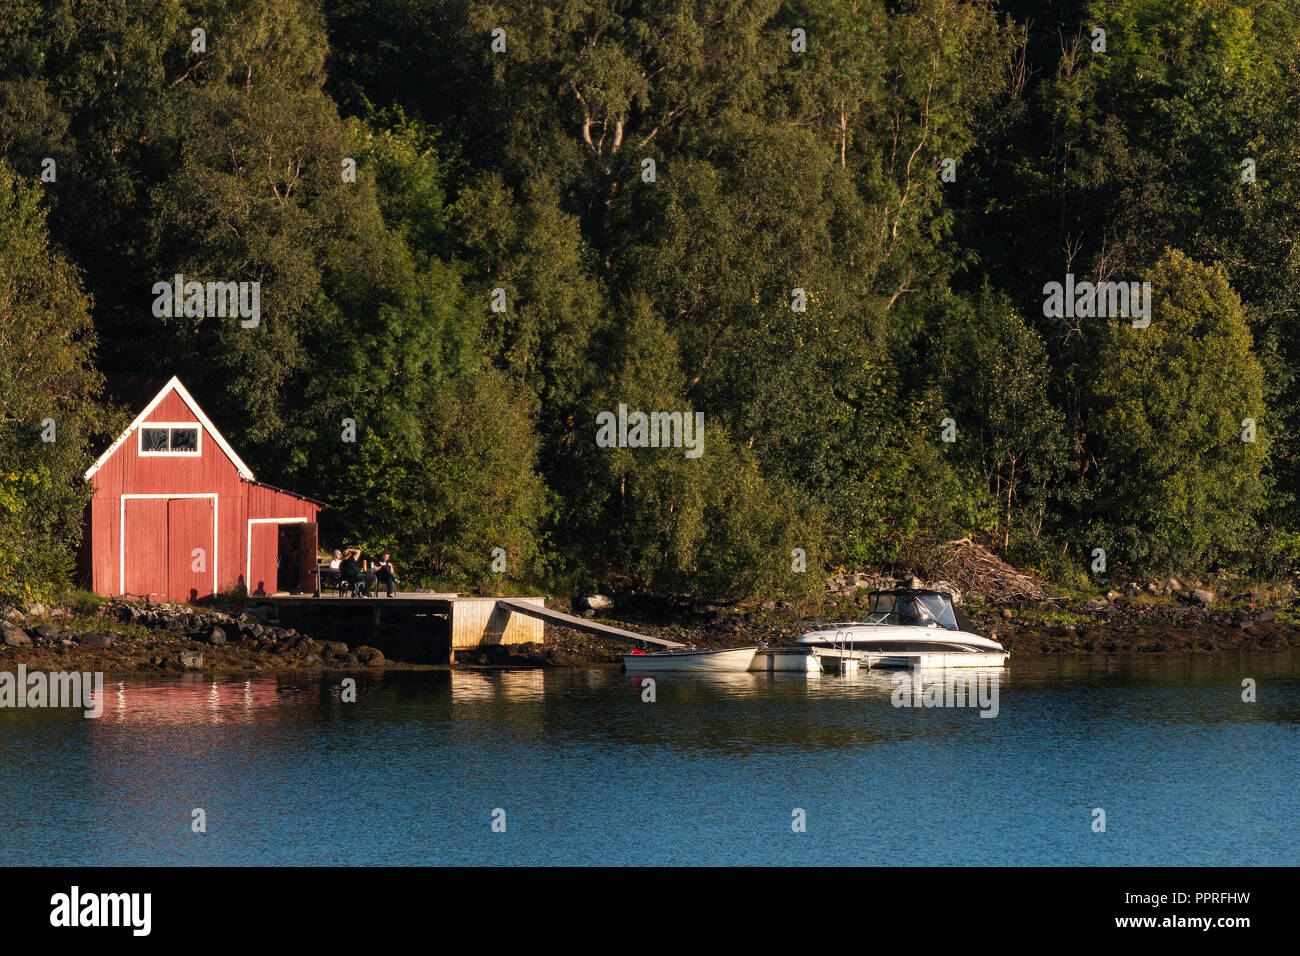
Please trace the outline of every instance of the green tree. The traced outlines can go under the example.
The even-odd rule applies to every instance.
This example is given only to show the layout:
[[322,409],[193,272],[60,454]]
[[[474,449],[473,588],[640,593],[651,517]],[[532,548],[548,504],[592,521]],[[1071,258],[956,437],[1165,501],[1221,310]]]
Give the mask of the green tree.
[[539,572],[543,558],[541,528],[549,505],[544,484],[537,473],[536,402],[526,390],[498,371],[487,369],[462,381],[446,381],[422,415],[423,431],[416,446],[370,429],[360,434],[354,454],[345,462],[334,505],[340,512],[335,529],[343,540],[372,551],[391,550],[403,581],[461,585],[491,582],[494,549],[504,549],[507,580],[527,583]]
[[943,343],[936,358],[942,365],[948,412],[954,423],[957,441],[951,443],[954,456],[964,465],[977,470],[999,508],[997,531],[1004,552],[1011,546],[1013,531],[1034,539],[1043,531],[1052,492],[1066,464],[1065,419],[1049,399],[1049,373],[1044,343],[1005,295],[994,294],[987,286],[972,304],[957,298],[942,320]]
[[179,359],[217,401],[216,408],[254,460],[283,475],[331,469],[345,450],[338,440],[340,421],[346,417],[388,434],[417,434],[417,414],[447,371],[465,365],[457,270],[412,255],[400,232],[408,222],[396,214],[393,230],[385,223],[373,174],[383,163],[359,167],[355,183],[344,175],[344,162],[366,149],[363,131],[347,127],[322,89],[326,42],[317,12],[308,3],[248,0],[221,12],[211,25],[209,51],[180,92],[176,164],[170,176],[153,190],[153,262],[159,280],[180,272],[188,279],[261,282],[261,317],[257,327],[246,327],[238,318],[176,317],[165,319]]
[[[1171,249],[1152,270],[1154,307],[1149,328],[1137,328],[1124,321],[1106,328],[1091,391],[1091,416],[1097,441],[1099,493],[1089,546],[1101,543],[1116,562],[1144,571],[1192,567],[1249,546],[1265,488],[1261,479],[1269,449],[1263,401],[1263,376],[1243,310],[1221,267],[1206,267]],[[1258,424],[1254,441],[1243,441],[1247,418]]]
[[83,511],[89,500],[89,488],[82,476],[89,461],[90,440],[110,422],[99,404],[102,381],[93,364],[94,336],[89,303],[74,265],[49,242],[40,187],[21,179],[0,162],[0,597],[33,599],[68,585],[73,558],[81,538]]
[[[644,296],[635,296],[620,310],[621,326],[604,344],[618,362],[587,401],[563,448],[570,470],[582,478],[567,484],[565,537],[602,579],[626,577],[638,585],[706,600],[733,600],[763,596],[801,597],[819,585],[824,556],[820,528],[801,505],[762,477],[756,456],[729,438],[724,427],[705,412],[703,435],[694,430],[698,408],[681,398],[681,377],[677,340]],[[696,447],[598,447],[595,440],[600,413],[616,414],[620,403],[632,411],[679,412],[692,421],[692,435],[703,442]],[[802,547],[806,570],[795,570],[792,551]]]

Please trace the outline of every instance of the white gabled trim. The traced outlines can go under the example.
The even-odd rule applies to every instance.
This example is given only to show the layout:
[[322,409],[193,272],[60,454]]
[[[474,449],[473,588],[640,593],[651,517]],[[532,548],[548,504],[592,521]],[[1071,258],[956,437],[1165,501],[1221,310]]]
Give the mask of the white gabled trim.
[[[218,594],[218,559],[220,547],[219,542],[219,498],[217,493],[183,493],[181,494],[123,494],[120,499],[119,510],[119,564],[118,595],[125,596],[125,504],[127,499],[194,499],[211,498],[213,503],[213,546],[212,561],[213,595]],[[164,561],[168,560],[168,556],[164,555]]]
[[169,392],[174,391],[188,407],[201,425],[235,466],[240,476],[249,481],[255,481],[253,474],[246,464],[241,460],[175,375],[173,376],[146,407],[85,473],[84,477],[89,480],[127,440],[134,431],[141,426]]
[[247,519],[248,524],[246,538],[246,573],[244,578],[246,591],[251,595],[251,560],[252,526],[256,524],[288,524],[309,523],[310,519],[306,517],[297,517],[293,518],[261,518]]

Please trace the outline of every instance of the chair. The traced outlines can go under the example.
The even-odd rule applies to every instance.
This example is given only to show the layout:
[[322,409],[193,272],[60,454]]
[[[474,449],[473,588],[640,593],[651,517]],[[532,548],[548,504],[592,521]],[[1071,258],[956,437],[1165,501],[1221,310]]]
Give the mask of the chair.
[[364,578],[353,581],[341,576],[340,577],[337,588],[340,597],[346,596],[363,597],[367,596],[365,582]]

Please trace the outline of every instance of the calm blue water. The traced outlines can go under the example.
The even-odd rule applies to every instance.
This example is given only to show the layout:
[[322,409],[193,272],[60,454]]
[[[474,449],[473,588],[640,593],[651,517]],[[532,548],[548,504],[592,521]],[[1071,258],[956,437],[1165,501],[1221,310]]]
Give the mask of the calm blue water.
[[[1014,658],[999,680],[999,716],[987,720],[975,709],[896,709],[887,672],[850,678],[743,674],[710,679],[659,675],[656,702],[642,703],[639,680],[611,670],[359,675],[359,701],[341,703],[337,678],[110,682],[105,716],[89,721],[70,711],[0,710],[0,864],[1295,864],[1300,858],[1300,654],[1289,652],[1196,657]],[[1245,676],[1258,681],[1258,703],[1240,701]],[[207,834],[191,833],[192,809],[206,810]],[[1092,832],[1093,807],[1106,810],[1106,833]],[[794,809],[806,811],[806,833],[791,832]],[[505,810],[506,832],[491,831],[493,809]]]

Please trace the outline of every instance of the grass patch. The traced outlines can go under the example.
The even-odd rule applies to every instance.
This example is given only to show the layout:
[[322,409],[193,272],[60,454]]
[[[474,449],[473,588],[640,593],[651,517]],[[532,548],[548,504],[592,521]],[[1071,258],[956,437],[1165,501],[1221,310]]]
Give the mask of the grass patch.
[[73,614],[79,616],[93,616],[98,614],[101,609],[110,599],[104,596],[80,589],[73,589],[58,593],[52,602],[64,606]]
[[1044,606],[1033,610],[1032,615],[1044,621],[1047,626],[1075,626],[1091,624],[1095,622],[1095,616],[1052,606]]
[[124,622],[112,617],[107,618],[97,613],[91,614],[74,613],[71,619],[57,622],[60,631],[76,634],[93,633],[108,633],[121,637],[136,639],[156,638],[166,633],[137,623]]

